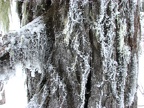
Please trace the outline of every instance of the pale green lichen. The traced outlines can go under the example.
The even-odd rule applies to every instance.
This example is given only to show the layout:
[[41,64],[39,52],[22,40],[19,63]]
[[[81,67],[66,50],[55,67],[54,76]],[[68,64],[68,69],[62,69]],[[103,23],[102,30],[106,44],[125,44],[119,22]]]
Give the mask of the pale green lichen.
[[9,29],[9,24],[10,20],[9,17],[11,10],[11,4],[12,0],[0,0],[0,24],[4,31],[8,31]]

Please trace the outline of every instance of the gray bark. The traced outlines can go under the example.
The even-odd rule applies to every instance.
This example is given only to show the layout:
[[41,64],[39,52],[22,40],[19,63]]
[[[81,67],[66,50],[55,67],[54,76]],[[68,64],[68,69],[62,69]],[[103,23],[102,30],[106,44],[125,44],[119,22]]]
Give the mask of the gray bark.
[[[140,37],[139,7],[139,0],[135,1],[131,0],[127,1],[115,0],[75,0],[52,0],[50,7],[38,18],[29,24],[25,26],[19,31],[8,36],[14,37],[15,42],[10,42],[10,49],[6,52],[10,53],[10,63],[13,65],[19,62],[22,63],[27,75],[28,99],[29,101],[28,108],[100,108],[104,107],[109,108],[137,108],[137,98],[136,94],[137,86],[138,62],[138,56]],[[0,59],[3,62],[4,53]],[[35,77],[31,77],[34,72]],[[3,63],[1,67],[4,67]]]

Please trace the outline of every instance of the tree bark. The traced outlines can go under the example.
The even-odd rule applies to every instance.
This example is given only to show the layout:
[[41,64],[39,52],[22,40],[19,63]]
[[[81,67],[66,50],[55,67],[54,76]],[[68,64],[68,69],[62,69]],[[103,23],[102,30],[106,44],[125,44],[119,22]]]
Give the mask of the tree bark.
[[10,53],[10,63],[14,65],[19,62],[22,63],[27,75],[28,104],[28,108],[105,108],[137,108],[137,97],[136,93],[137,91],[138,57],[139,51],[140,33],[139,8],[140,4],[139,0],[134,1],[132,0],[127,1],[117,0],[52,0],[51,4],[43,14],[32,22],[21,28],[21,30],[13,34],[9,34],[15,41],[10,41],[10,50],[7,51]]

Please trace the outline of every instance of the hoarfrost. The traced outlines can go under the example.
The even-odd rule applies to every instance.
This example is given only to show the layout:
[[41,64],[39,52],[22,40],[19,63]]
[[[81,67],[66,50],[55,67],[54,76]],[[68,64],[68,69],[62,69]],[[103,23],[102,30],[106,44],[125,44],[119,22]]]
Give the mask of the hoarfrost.
[[[86,21],[86,19],[87,18],[83,17],[83,11],[84,5],[85,7],[88,2],[88,0],[83,1],[71,0],[70,0],[70,4],[68,16],[68,20],[64,30],[65,31],[63,31],[65,35],[66,34],[65,40],[64,38],[66,44],[68,45],[69,44],[69,40],[71,39],[73,44],[72,43],[72,48],[73,48],[77,56],[75,58],[75,62],[74,62],[72,67],[68,67],[68,69],[74,70],[75,65],[78,60],[78,59],[82,59],[83,61],[83,63],[80,63],[80,69],[82,70],[81,77],[82,75],[81,84],[81,89],[80,96],[81,102],[79,106],[81,107],[79,108],[83,108],[85,103],[85,98],[86,90],[85,86],[86,86],[88,76],[90,72],[90,65],[89,63],[90,57],[88,53],[88,51],[85,55],[84,53],[85,52],[78,49],[81,47],[79,40],[81,37],[82,41],[82,44],[84,48],[87,44],[87,40],[84,38],[86,38],[83,34],[82,32],[85,32],[83,22],[84,18]],[[71,34],[71,36],[73,35],[73,31],[75,31],[75,29],[76,25],[80,25],[79,26],[80,31],[76,31],[76,32],[74,37],[70,37]],[[81,10],[79,7],[80,5],[82,8]]]
[[[40,17],[34,20],[34,21],[23,27],[15,34],[13,33],[9,34],[11,35],[11,40],[9,41],[10,45],[9,47],[12,49],[10,49],[11,61],[12,63],[17,62],[22,59],[24,67],[30,69],[31,73],[32,71],[32,75],[34,78],[34,72],[38,72],[41,73],[41,66],[44,64],[41,64],[44,59],[43,56],[40,55],[45,54],[45,50],[43,50],[47,45],[46,40],[47,42],[46,33],[44,31],[45,25],[43,24],[42,17]],[[6,39],[4,42],[7,41]]]
[[[129,45],[125,43],[125,39],[129,36],[127,31],[128,27],[126,17],[126,11],[129,6],[126,1],[122,0],[120,4],[125,6],[121,11],[116,0],[101,0],[100,3],[100,15],[96,16],[97,20],[94,19],[90,26],[91,26],[93,32],[95,32],[95,36],[97,40],[100,44],[100,56],[102,59],[102,77],[101,81],[95,86],[101,90],[99,96],[99,100],[95,104],[97,108],[101,108],[102,106],[103,98],[105,94],[104,86],[109,83],[112,90],[112,97],[115,98],[119,108],[123,108],[125,103],[125,92],[126,81],[128,70],[128,64],[132,61],[134,65],[131,71],[131,76],[130,80],[132,83],[130,86],[130,90],[126,101],[129,107],[133,102],[136,91],[137,77],[137,62],[137,55],[134,55],[134,58],[132,59],[131,49]],[[46,54],[50,51],[48,37],[45,31],[45,25],[42,17],[39,17],[27,25],[21,28],[17,33],[13,33],[9,34],[10,40],[5,39],[3,42],[6,46],[8,44],[6,51],[10,52],[11,61],[11,65],[16,64],[21,60],[23,68],[31,70],[31,76],[35,78],[35,72],[41,73],[42,77],[46,74],[48,74],[50,78],[50,85],[44,85],[38,92],[37,90],[35,94],[28,104],[27,108],[43,108],[44,102],[49,96],[53,96],[60,90],[62,94],[61,104],[58,99],[54,99],[54,103],[60,105],[59,107],[61,108],[65,100],[67,95],[66,88],[64,81],[60,77],[57,71],[57,67],[52,64],[51,65],[46,57],[50,56]],[[84,23],[89,22],[89,18],[86,18],[84,11],[85,7],[87,6],[88,0],[70,0],[69,7],[68,17],[65,22],[64,30],[61,32],[64,36],[64,42],[60,44],[65,44],[71,48],[73,53],[75,57],[72,63],[66,67],[67,72],[69,77],[75,70],[77,63],[80,71],[80,91],[79,96],[80,102],[78,106],[81,108],[85,108],[86,96],[86,85],[88,82],[88,78],[90,74],[91,70],[90,59],[91,61],[91,50]],[[129,19],[132,26],[131,27],[129,33],[133,34],[135,29],[134,26],[134,15],[136,6],[133,4],[131,11],[128,13],[130,17]],[[60,35],[56,34],[55,38],[56,42]],[[133,38],[132,34],[129,38]],[[42,71],[46,68],[46,72]],[[107,11],[109,9],[110,13]],[[78,61],[81,60],[81,62]]]

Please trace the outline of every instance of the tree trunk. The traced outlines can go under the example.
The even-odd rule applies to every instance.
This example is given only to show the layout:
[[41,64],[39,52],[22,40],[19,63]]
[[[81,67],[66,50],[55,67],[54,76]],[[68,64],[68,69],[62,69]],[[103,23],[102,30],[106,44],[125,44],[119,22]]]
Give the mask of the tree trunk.
[[[140,40],[139,4],[140,4],[139,0],[130,0],[126,1],[120,0],[52,0],[49,6],[42,14],[42,15],[27,25],[21,28],[19,32],[8,34],[8,37],[12,38],[9,45],[10,49],[6,51],[10,53],[10,63],[13,67],[16,63],[21,62],[27,76],[28,104],[28,108],[105,108],[137,108],[137,84],[139,44]],[[36,12],[30,15],[36,16]]]

